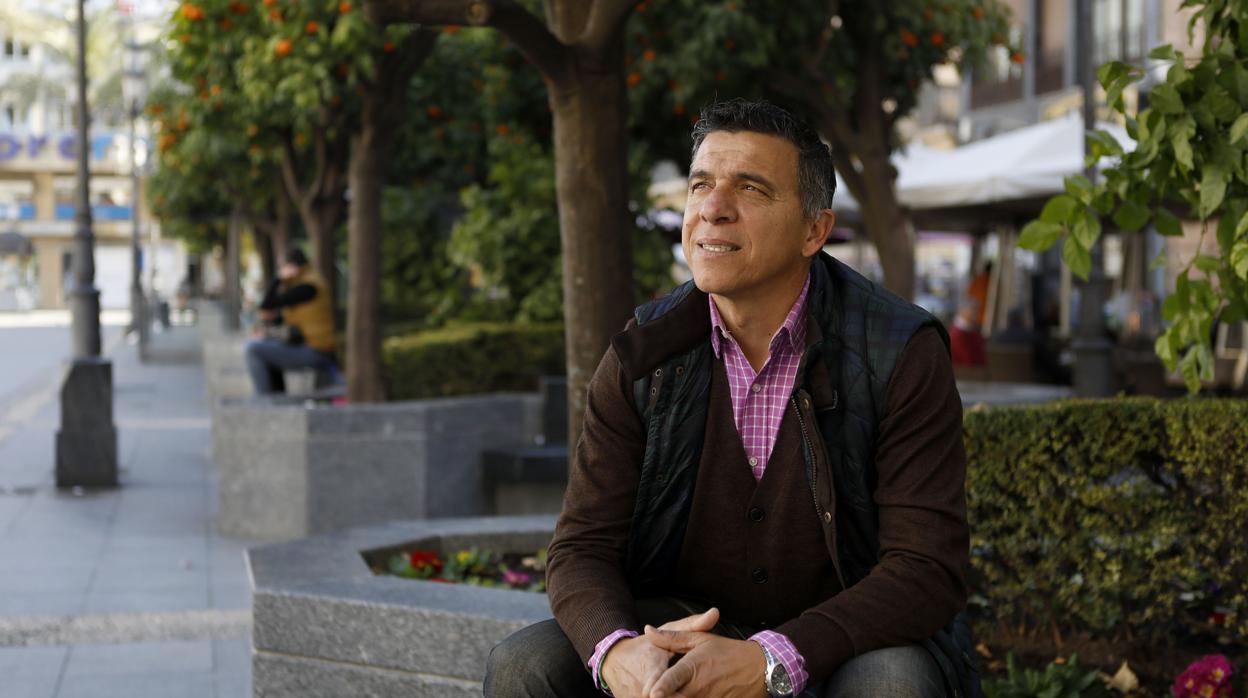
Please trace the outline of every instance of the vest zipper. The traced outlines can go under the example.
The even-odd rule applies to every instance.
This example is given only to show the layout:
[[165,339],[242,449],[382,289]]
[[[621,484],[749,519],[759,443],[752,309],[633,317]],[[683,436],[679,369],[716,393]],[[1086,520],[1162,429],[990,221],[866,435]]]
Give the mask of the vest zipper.
[[[813,443],[807,430],[806,422],[796,395],[792,395],[791,402],[797,415],[803,442],[805,448],[804,453],[810,460],[808,464],[810,468],[810,487],[813,501],[818,519],[827,526],[832,522],[825,522],[824,518],[828,515],[819,502],[817,492],[817,480],[818,466]],[[840,567],[839,561],[833,556],[833,565],[842,589],[847,589]]]

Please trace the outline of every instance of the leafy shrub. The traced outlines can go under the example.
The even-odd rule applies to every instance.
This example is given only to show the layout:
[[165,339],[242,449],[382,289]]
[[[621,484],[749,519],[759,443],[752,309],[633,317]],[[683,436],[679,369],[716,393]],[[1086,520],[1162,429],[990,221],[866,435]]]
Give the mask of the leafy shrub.
[[1077,654],[1064,663],[1053,662],[1043,671],[1019,668],[1013,654],[1008,654],[1007,659],[1008,674],[1006,679],[984,681],[983,686],[986,698],[1097,698],[1110,695],[1104,684],[1100,681],[1096,670],[1089,671],[1079,666]]
[[1248,638],[1248,428],[1248,400],[1170,400],[1132,399],[1065,401],[1047,405],[970,410],[964,422],[968,461],[968,513],[972,530],[973,601],[997,627],[1084,633],[1113,641],[1128,638],[1169,645],[1188,637]]
[[383,370],[391,400],[407,400],[493,392],[534,390],[541,375],[563,374],[565,367],[562,326],[555,324],[528,324],[479,323],[454,325],[439,329],[391,337],[383,343]]

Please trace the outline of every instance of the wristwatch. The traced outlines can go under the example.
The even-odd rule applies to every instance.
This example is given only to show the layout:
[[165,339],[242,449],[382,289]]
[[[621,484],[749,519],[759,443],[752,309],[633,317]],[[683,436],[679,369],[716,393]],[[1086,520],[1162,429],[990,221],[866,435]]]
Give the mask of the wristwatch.
[[793,694],[793,684],[786,667],[778,661],[775,657],[766,647],[762,647],[766,664],[764,678],[765,688],[771,698],[790,698]]

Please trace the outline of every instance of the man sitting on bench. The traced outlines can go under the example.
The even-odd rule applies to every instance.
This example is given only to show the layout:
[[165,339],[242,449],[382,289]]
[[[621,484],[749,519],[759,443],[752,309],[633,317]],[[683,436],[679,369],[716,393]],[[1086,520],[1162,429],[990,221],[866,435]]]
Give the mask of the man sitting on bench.
[[262,395],[286,392],[283,371],[309,369],[328,373],[336,378],[337,372],[334,356],[335,340],[332,306],[327,284],[309,264],[305,254],[296,247],[288,251],[278,273],[279,278],[268,289],[259,306],[260,321],[253,331],[255,338],[247,344],[245,355],[248,369],[256,394]]

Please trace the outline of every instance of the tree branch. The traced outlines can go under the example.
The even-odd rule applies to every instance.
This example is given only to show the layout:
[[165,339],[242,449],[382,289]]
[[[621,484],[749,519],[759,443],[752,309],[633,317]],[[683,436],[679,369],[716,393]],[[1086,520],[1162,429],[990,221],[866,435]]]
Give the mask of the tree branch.
[[479,26],[488,25],[500,31],[549,79],[556,82],[563,78],[566,70],[563,64],[568,48],[557,39],[543,22],[512,0],[392,0],[382,3],[377,15],[383,24],[408,23],[427,25],[463,24]]
[[308,203],[307,197],[299,181],[295,168],[296,156],[290,137],[283,137],[282,142],[282,157],[280,162],[281,176],[289,195],[302,210]]
[[600,54],[608,47],[608,43],[613,39],[618,37],[620,28],[627,19],[638,0],[596,0],[592,5],[584,34],[578,42],[595,54]]

